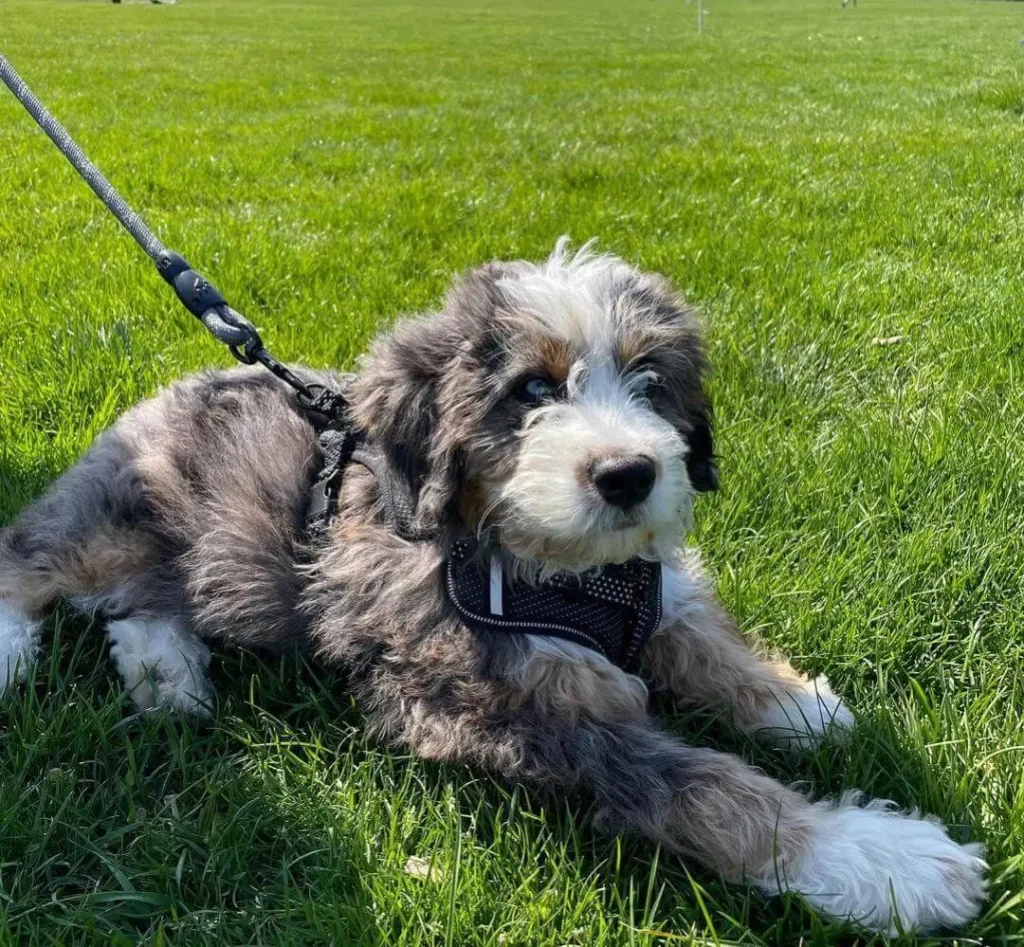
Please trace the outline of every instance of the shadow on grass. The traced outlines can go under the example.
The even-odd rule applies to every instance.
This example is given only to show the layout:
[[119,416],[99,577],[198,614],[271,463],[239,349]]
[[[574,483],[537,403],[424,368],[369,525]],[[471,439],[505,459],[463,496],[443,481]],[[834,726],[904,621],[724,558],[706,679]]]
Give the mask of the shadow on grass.
[[[586,802],[501,786],[460,767],[429,764],[368,743],[341,674],[310,665],[298,652],[266,657],[230,648],[215,653],[212,673],[219,702],[213,723],[136,714],[108,663],[101,627],[58,611],[43,658],[25,690],[6,702],[0,734],[0,838],[5,909],[0,931],[18,942],[97,939],[126,944],[161,937],[164,943],[386,944],[451,941],[437,925],[458,904],[460,943],[517,943],[497,940],[505,919],[523,908],[509,899],[538,899],[568,883],[591,892],[602,912],[622,925],[621,940],[642,943],[667,943],[687,930],[752,944],[826,944],[859,942],[852,930],[824,923],[793,898],[767,901],[634,839],[612,841],[586,828]],[[657,702],[666,726],[690,742],[739,753],[786,783],[799,782],[816,797],[836,794],[859,778],[863,789],[912,806],[914,787],[932,784],[925,759],[900,748],[889,733],[868,727],[857,735],[850,777],[850,750],[831,747],[797,760],[753,746],[711,715],[679,715],[666,700]],[[407,856],[438,857],[441,882],[433,885],[405,874]],[[881,749],[876,766],[862,747]]]
[[[296,767],[280,766],[270,720],[243,697],[255,659],[248,655],[225,659],[219,673],[226,719],[206,726],[193,720],[135,713],[107,659],[105,642],[98,624],[58,613],[49,624],[44,654],[25,687],[6,699],[0,715],[0,845],[3,849],[1,939],[17,943],[96,942],[133,944],[158,938],[169,944],[309,943],[313,930],[325,941],[348,944],[379,943],[364,886],[365,857],[344,832],[324,831],[330,822],[329,797],[296,780]],[[275,672],[256,675],[275,680]]]
[[[588,828],[586,800],[503,786],[461,767],[427,763],[372,745],[362,736],[361,717],[345,690],[343,675],[312,667],[295,654],[268,661],[249,654],[224,659],[220,693],[243,699],[261,718],[270,750],[282,736],[310,771],[311,783],[321,771],[339,782],[330,797],[350,810],[362,809],[348,827],[354,838],[377,837],[396,808],[415,812],[415,822],[381,840],[381,858],[362,862],[363,872],[401,873],[406,854],[454,850],[451,833],[467,833],[478,853],[477,867],[486,872],[486,854],[500,851],[526,873],[541,864],[551,873],[568,873],[603,890],[603,908],[642,942],[659,943],[692,928],[720,938],[767,944],[871,943],[849,926],[827,923],[795,898],[767,899],[741,886],[733,886],[679,858],[656,852],[642,839],[611,840]],[[852,747],[825,746],[814,753],[796,757],[753,744],[712,714],[679,714],[668,700],[658,698],[654,705],[665,727],[685,741],[737,753],[785,783],[795,784],[814,798],[832,797],[851,787],[894,800],[908,808],[931,801],[944,815],[957,814],[952,787],[943,793],[923,754],[901,745],[897,736],[883,725],[863,724]],[[464,882],[468,926],[477,931],[500,931],[502,906],[484,879],[483,900],[473,914],[473,882]],[[394,943],[401,932],[392,915],[371,920],[372,930],[386,943]],[[543,826],[533,839],[509,843],[509,822]],[[952,836],[963,842],[978,835],[955,817],[949,822]],[[280,807],[283,799],[276,785],[263,800]],[[325,721],[343,742],[338,745],[325,738]],[[448,890],[437,893],[437,911],[443,913]],[[916,798],[918,787],[929,787],[930,800]],[[510,878],[495,876],[497,885],[509,884]],[[250,682],[244,694],[236,690],[242,681]],[[424,819],[438,819],[439,825],[424,825]]]

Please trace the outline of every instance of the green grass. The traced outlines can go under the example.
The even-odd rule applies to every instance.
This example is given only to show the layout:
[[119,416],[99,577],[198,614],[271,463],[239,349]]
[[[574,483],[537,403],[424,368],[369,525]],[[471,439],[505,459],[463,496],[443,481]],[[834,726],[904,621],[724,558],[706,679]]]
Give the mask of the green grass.
[[[709,318],[724,490],[699,504],[697,535],[732,611],[806,670],[827,673],[862,720],[854,745],[790,761],[742,742],[708,717],[672,718],[680,732],[739,751],[774,775],[825,795],[852,786],[941,814],[959,836],[985,839],[994,870],[990,906],[959,943],[1024,943],[1024,263],[1024,4],[888,0],[842,10],[837,0],[710,0],[705,36],[695,35],[696,9],[675,0],[430,0],[426,3],[188,0],[166,7],[57,0],[0,0],[0,47],[166,240],[212,276],[283,358],[348,367],[382,321],[436,303],[453,272],[492,257],[541,256],[566,232],[669,275]],[[545,798],[382,750],[365,739],[340,677],[291,655],[276,661],[223,650],[215,662],[221,704],[215,726],[134,717],[108,665],[99,629],[58,614],[35,679],[0,709],[0,943],[614,945],[851,943],[855,935],[813,916],[796,899],[765,901],[640,843],[594,836],[582,802]],[[5,92],[0,109],[0,522],[48,485],[124,407],[183,373],[227,361]],[[428,882],[403,870],[412,855],[441,869]]]

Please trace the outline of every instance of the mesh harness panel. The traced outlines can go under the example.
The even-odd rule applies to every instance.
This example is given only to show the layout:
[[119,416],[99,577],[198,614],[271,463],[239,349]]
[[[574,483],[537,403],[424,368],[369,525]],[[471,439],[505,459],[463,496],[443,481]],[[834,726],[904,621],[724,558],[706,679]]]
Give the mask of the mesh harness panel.
[[[636,669],[641,648],[658,628],[662,615],[662,565],[636,557],[622,564],[610,564],[580,576],[560,574],[535,584],[509,578],[505,569],[489,572],[474,542],[466,540],[455,543],[445,565],[446,594],[465,624],[472,628],[510,633],[555,636],[595,650],[628,672]],[[494,604],[499,595],[493,588],[500,581],[501,614],[495,614]]]

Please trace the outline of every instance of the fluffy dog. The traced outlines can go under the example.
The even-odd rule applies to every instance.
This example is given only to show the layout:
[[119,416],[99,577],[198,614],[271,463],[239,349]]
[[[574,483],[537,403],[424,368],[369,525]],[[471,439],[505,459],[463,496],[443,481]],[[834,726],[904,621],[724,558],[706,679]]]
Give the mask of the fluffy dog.
[[[882,930],[957,926],[976,916],[985,891],[981,847],[954,843],[938,821],[855,796],[814,803],[729,754],[688,746],[657,728],[648,715],[648,687],[664,689],[692,705],[723,705],[742,730],[784,745],[806,746],[852,728],[855,720],[822,678],[807,680],[782,660],[764,660],[717,602],[695,556],[679,547],[697,492],[717,486],[708,403],[701,387],[707,366],[694,317],[661,278],[640,273],[614,257],[568,252],[562,242],[548,261],[488,264],[457,283],[441,312],[405,322],[378,341],[347,388],[351,416],[417,500],[413,524],[430,539],[408,542],[386,523],[379,484],[362,466],[346,469],[335,520],[321,542],[304,538],[303,518],[320,458],[316,433],[289,390],[257,368],[208,373],[175,385],[124,415],[56,485],[0,535],[0,687],[22,677],[37,653],[41,616],[58,597],[105,617],[113,658],[137,705],[210,713],[207,638],[263,646],[299,642],[346,668],[374,732],[427,758],[468,763],[508,780],[592,796],[603,827],[638,832],[731,878],[769,892],[798,891],[820,911]],[[454,545],[467,536],[477,542],[481,570],[499,563],[499,580],[534,585],[554,576],[585,576],[634,558],[662,564],[660,620],[631,674],[596,650],[562,638],[466,627],[446,594],[441,573]],[[307,374],[336,386],[338,376]]]

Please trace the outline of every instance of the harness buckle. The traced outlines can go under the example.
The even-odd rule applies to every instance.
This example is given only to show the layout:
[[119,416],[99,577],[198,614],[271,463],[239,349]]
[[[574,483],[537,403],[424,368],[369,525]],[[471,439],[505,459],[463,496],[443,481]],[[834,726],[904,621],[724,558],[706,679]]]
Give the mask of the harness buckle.
[[351,458],[359,439],[355,431],[346,426],[329,426],[320,433],[319,441],[324,457],[324,464],[311,489],[306,514],[306,528],[308,533],[314,536],[322,534],[334,518],[344,470]]

